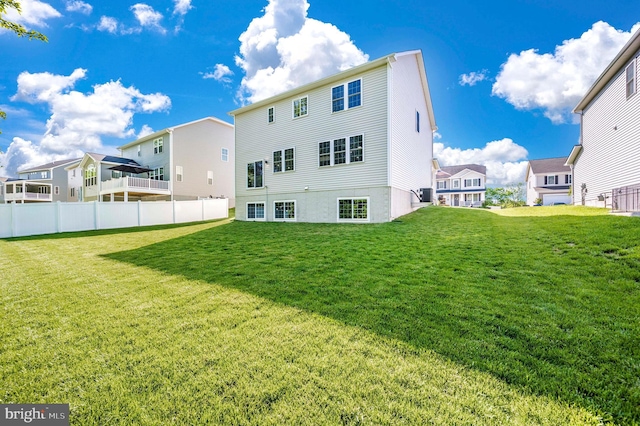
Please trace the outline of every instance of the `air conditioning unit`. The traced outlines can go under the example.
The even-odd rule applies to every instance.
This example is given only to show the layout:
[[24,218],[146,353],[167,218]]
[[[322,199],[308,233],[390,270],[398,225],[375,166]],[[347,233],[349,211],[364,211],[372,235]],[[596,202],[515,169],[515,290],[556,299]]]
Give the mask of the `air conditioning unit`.
[[420,201],[423,203],[431,203],[432,201],[432,188],[421,188],[420,191]]

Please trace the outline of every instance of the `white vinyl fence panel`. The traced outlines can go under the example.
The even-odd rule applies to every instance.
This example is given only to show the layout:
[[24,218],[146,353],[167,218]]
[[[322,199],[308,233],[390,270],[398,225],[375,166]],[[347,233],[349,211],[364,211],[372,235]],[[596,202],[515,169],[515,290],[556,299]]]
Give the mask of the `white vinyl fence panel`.
[[198,201],[136,202],[128,203],[118,202],[64,203],[60,202],[36,204],[0,204],[0,238],[5,238],[66,232],[119,228],[192,222],[228,218],[228,199],[203,199]]

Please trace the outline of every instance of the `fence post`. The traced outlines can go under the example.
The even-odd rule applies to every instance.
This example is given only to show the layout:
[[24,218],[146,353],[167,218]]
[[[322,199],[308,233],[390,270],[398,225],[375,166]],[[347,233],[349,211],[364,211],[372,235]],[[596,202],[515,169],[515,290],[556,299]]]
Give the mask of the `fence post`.
[[177,223],[176,222],[176,201],[174,200],[172,200],[173,219],[173,224]]
[[95,230],[96,230],[100,229],[99,210],[98,200],[94,201],[94,226]]

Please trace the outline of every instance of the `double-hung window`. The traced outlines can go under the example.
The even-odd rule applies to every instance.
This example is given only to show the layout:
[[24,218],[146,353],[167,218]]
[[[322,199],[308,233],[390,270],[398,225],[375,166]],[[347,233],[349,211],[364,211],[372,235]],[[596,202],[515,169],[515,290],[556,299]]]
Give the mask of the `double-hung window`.
[[274,173],[286,171],[291,171],[295,170],[294,148],[288,148],[290,149],[279,150],[273,152],[273,169]]
[[263,161],[261,160],[251,163],[247,163],[247,188],[259,188],[263,187]]
[[164,180],[164,168],[162,167],[158,167],[160,168],[156,168],[149,172],[150,178],[152,180],[160,180],[160,181]]
[[226,162],[230,161],[229,160],[229,150],[226,148],[221,148],[221,161]]
[[557,175],[552,175],[548,176],[545,176],[545,185],[555,185],[559,183]]
[[183,180],[183,166],[176,166],[176,182],[182,182]]
[[446,181],[437,181],[437,189],[445,189],[447,188]]
[[301,98],[293,100],[293,118],[297,118],[299,117],[306,116],[308,113],[308,97],[306,96]]
[[626,68],[625,75],[626,73],[626,94],[627,98],[635,94],[636,90],[636,71],[635,73],[636,60],[634,59]]
[[274,123],[275,121],[275,107],[272,107],[268,108],[268,123]]
[[368,198],[346,198],[342,199],[338,199],[338,221],[351,220],[364,221],[369,220],[368,211]]
[[251,219],[256,220],[265,219],[265,206],[264,202],[257,202],[253,203],[247,203],[247,211],[246,215],[247,219]]
[[340,138],[330,141],[320,142],[318,154],[319,164],[320,167],[354,163],[359,162],[363,162],[364,158],[364,150],[363,135],[356,135],[348,138]]
[[479,178],[475,179],[465,179],[464,182],[464,187],[477,187],[481,186],[481,179]]
[[332,88],[332,112],[336,112],[356,107],[361,105],[361,80],[360,79],[341,85]]
[[154,139],[153,142],[154,150],[154,154],[158,154],[163,152],[163,139],[161,136],[160,138]]
[[277,220],[295,220],[295,201],[276,201],[274,204],[274,218]]

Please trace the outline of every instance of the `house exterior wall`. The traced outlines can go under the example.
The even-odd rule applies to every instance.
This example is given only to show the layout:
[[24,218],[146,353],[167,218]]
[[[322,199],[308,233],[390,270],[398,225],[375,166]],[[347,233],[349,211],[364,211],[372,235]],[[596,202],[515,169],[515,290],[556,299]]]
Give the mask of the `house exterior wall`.
[[[153,137],[151,135],[147,138],[140,141],[140,143],[123,149],[121,149],[121,156],[125,158],[129,158],[134,160],[144,167],[152,169],[156,169],[163,168],[163,181],[170,181],[172,175],[170,165],[170,135],[166,133],[162,135]],[[162,152],[154,153],[154,140],[162,137],[163,143]]]
[[[179,126],[173,132],[173,171],[172,169],[174,200],[193,199],[199,197],[224,197],[229,198],[230,207],[235,207],[235,189],[234,163],[235,155],[234,130],[233,125],[220,123],[209,120],[204,120],[185,126]],[[182,167],[183,174],[182,181],[178,182],[176,178],[176,170],[178,166]],[[227,149],[227,161],[222,161],[222,148]],[[208,179],[208,172],[212,173],[212,180],[210,185]]]
[[[277,101],[273,104],[239,113],[235,116],[236,134],[236,218],[246,220],[246,202],[258,200],[269,200],[266,208],[267,220],[273,220],[273,200],[292,200],[296,202],[296,217],[298,221],[317,222],[337,222],[337,199],[341,197],[369,197],[369,221],[383,222],[390,220],[388,170],[388,115],[387,64],[383,65],[360,74],[311,89],[304,93],[292,93],[291,97]],[[348,137],[363,134],[363,161],[353,163],[319,167],[319,143]],[[332,113],[332,87],[361,79],[361,106]],[[265,159],[269,162],[264,171],[264,188],[247,188],[247,164]],[[295,170],[273,173],[273,153],[277,150],[294,149]],[[308,115],[293,119],[293,101],[306,96],[308,100]],[[268,122],[268,108],[274,108],[275,118],[273,123]]]
[[76,167],[66,171],[67,175],[67,202],[76,202],[80,201],[80,193],[82,189],[83,183],[82,170]]
[[[640,50],[636,50],[632,59],[628,61],[584,110],[582,115],[581,134],[582,151],[574,163],[573,204],[582,204],[582,184],[586,185],[587,192],[585,198],[585,205],[604,207],[611,205],[611,198],[606,198],[606,201],[599,201],[597,196],[604,194],[610,197],[612,189],[640,183],[640,114],[640,97],[638,79]],[[636,93],[627,99],[625,69],[630,63],[634,63],[636,80]]]

